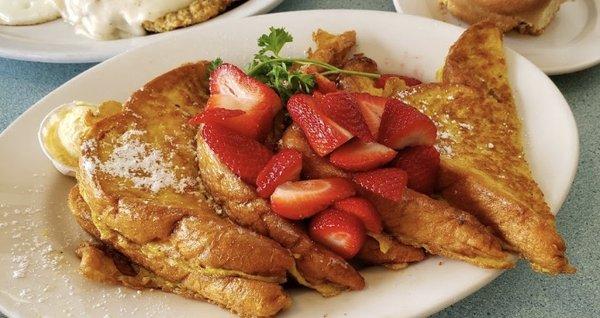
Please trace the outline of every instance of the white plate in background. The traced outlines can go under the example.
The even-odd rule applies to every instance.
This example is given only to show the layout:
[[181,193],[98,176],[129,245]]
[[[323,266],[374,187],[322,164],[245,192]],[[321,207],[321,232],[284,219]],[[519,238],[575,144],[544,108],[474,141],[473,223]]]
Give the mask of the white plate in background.
[[[137,292],[127,288],[93,282],[82,277],[78,272],[78,260],[73,250],[88,236],[76,225],[66,205],[67,194],[74,180],[59,173],[43,154],[37,142],[38,127],[46,114],[57,106],[73,100],[83,100],[95,103],[110,99],[124,101],[135,90],[149,80],[185,62],[220,57],[229,62],[244,66],[257,50],[256,39],[271,26],[285,26],[296,39],[282,54],[301,57],[311,44],[311,33],[318,27],[336,33],[351,29],[356,30],[358,39],[357,50],[376,60],[383,72],[400,73],[430,81],[434,80],[436,71],[443,63],[448,50],[463,30],[451,25],[420,17],[373,11],[320,10],[282,13],[232,20],[222,24],[187,30],[140,48],[134,49],[93,67],[55,90],[30,108],[0,135],[0,304],[0,310],[12,317],[66,317],[70,314],[79,317],[233,317],[230,313],[214,305],[156,291]],[[307,289],[291,290],[294,305],[279,317],[318,317],[339,318],[366,317],[416,317],[429,315],[458,301],[492,281],[502,271],[482,269],[462,262],[436,257],[431,258],[400,271],[391,271],[378,267],[362,271],[367,283],[365,290],[345,293],[329,299]],[[549,78],[529,61],[511,50],[506,49],[509,74],[519,112],[524,122],[526,149],[533,173],[554,213],[558,211],[569,191],[577,166],[579,152],[577,130],[573,116],[567,102]]]
[[187,29],[194,28],[231,18],[238,18],[260,14],[268,12],[280,4],[283,0],[247,0],[246,2],[207,21],[185,28],[168,32],[130,38],[104,41],[95,40],[76,34],[73,27],[61,19],[41,24],[30,26],[6,26],[0,25],[0,57],[30,61],[60,63],[73,63],[100,62],[134,47],[141,46]]
[[[505,40],[507,45],[530,60],[547,74],[554,75],[573,72],[588,68],[600,63],[600,0],[572,0],[566,2],[562,5],[555,18],[540,36],[523,35],[513,31],[506,34]],[[423,16],[446,22],[467,28],[468,24],[454,17],[440,8],[437,0],[393,0],[396,10],[400,13]]]

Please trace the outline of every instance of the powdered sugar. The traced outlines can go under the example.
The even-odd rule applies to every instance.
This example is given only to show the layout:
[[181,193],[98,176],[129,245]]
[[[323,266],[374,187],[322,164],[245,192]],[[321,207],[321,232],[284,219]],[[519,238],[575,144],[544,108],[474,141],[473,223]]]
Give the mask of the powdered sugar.
[[453,150],[451,146],[447,145],[435,145],[436,151],[437,149],[439,153],[446,156],[451,157],[453,156]]
[[29,264],[29,257],[24,255],[14,255],[12,256],[13,268],[12,277],[15,278],[21,278],[25,277],[27,268],[28,268]]
[[[148,189],[153,192],[157,192],[165,188],[170,187],[174,189],[178,192],[182,192],[188,187],[196,184],[196,179],[188,177],[179,178],[175,175],[174,168],[171,162],[166,160],[161,150],[157,149],[153,149],[146,143],[141,141],[139,137],[145,135],[144,131],[136,129],[130,129],[119,137],[117,146],[113,150],[108,159],[104,162],[100,162],[97,158],[91,157],[86,157],[83,162],[83,169],[88,173],[92,173],[97,169],[112,176],[124,178],[132,181],[134,187]],[[93,149],[96,145],[86,142],[84,148]]]

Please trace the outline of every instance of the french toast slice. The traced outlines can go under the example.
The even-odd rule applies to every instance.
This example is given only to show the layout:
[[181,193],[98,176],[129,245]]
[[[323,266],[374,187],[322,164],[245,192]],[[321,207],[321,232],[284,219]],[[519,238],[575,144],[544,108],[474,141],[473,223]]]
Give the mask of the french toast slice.
[[[81,259],[79,270],[86,278],[103,283],[117,284],[136,289],[160,289],[190,298],[209,301],[242,315],[250,315],[260,317],[269,317],[274,315],[282,309],[291,306],[291,300],[280,285],[275,283],[232,276],[215,276],[198,273],[192,273],[179,281],[172,281],[132,262],[129,258],[108,246],[100,243],[84,243],[75,251]],[[74,186],[69,193],[68,200],[69,207],[80,226],[93,237],[100,241],[100,232],[93,223],[91,210],[80,194],[78,186]]]
[[[503,43],[503,34],[493,23],[484,21],[470,26],[451,47],[442,70],[441,76],[444,83],[461,84],[474,88],[494,98],[497,102],[515,104],[508,78]],[[517,118],[516,109],[512,108],[506,111]]]
[[529,261],[535,270],[553,274],[568,273],[574,270],[569,264],[565,256],[565,243],[555,229],[554,217],[550,212],[537,185],[532,177],[524,155],[520,131],[520,124],[514,112],[507,111],[509,104],[497,102],[494,98],[486,96],[476,89],[456,84],[426,84],[407,91],[403,100],[430,116],[437,124],[440,132],[437,145],[442,156],[439,185],[443,197],[454,206],[473,214],[483,223],[493,229],[495,234],[506,242],[510,248],[516,251]]
[[[194,142],[195,128],[187,123],[190,117],[201,110],[206,99],[208,74],[206,61],[182,66],[155,79],[133,94],[123,107],[123,112],[98,121],[85,136],[77,176],[80,192],[91,212],[91,220],[99,234],[99,238],[138,264],[171,282],[181,282],[187,279],[198,288],[221,289],[225,294],[235,292],[234,288],[227,291],[225,281],[236,281],[235,285],[263,283],[282,283],[295,263],[291,254],[274,241],[243,228],[217,215],[198,180],[198,169]],[[214,290],[206,293],[223,306],[238,311],[239,295],[220,295]],[[223,283],[211,284],[210,278],[221,278]],[[241,312],[242,315],[259,315],[253,312]],[[277,311],[285,308],[283,302],[278,302],[281,306]],[[242,293],[241,296],[252,296],[253,293]]]
[[555,219],[544,199],[543,193],[532,176],[524,151],[522,140],[522,127],[509,84],[501,32],[491,23],[483,22],[471,26],[450,49],[442,75],[444,84],[422,86],[403,93],[403,99],[434,119],[440,132],[439,145],[443,157],[440,181],[443,197],[452,204],[473,214],[531,263],[534,270],[550,274],[571,273],[575,271],[565,256],[565,243],[556,230]]
[[223,207],[224,213],[237,223],[273,239],[292,252],[295,258],[296,272],[292,273],[299,283],[315,289],[325,296],[332,296],[346,289],[359,290],[364,287],[364,279],[355,269],[342,258],[312,240],[304,230],[273,212],[268,201],[258,196],[254,188],[245,183],[226,166],[221,161],[208,145],[199,131],[197,135],[198,162],[201,179],[217,204]]
[[[442,201],[435,200],[411,190],[408,188],[401,203],[396,203],[367,193],[363,193],[376,207],[381,216],[385,229],[401,242],[407,245],[426,249],[430,253],[444,256],[465,261],[481,267],[494,268],[510,268],[514,266],[515,258],[503,250],[499,240],[492,235],[474,216],[454,208]],[[324,178],[334,176],[349,177],[345,172],[335,167],[324,158],[318,156],[313,152],[299,127],[293,124],[285,132],[281,142],[282,147],[295,149],[303,153],[303,174],[316,178]],[[415,261],[421,260],[417,257]]]

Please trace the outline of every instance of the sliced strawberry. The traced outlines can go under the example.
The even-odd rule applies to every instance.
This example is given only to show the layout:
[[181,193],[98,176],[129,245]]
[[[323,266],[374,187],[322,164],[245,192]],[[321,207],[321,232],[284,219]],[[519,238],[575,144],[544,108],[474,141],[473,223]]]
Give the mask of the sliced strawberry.
[[343,145],[339,148],[332,152],[329,158],[330,162],[336,166],[345,170],[354,172],[361,171],[367,171],[381,166],[391,161],[396,155],[396,151],[380,144],[373,142],[366,143],[357,139]]
[[324,245],[345,259],[349,259],[355,256],[361,250],[366,238],[366,232],[361,220],[354,215],[333,209],[329,209],[313,217],[309,226],[309,234],[312,239]]
[[323,75],[316,73],[312,73],[315,77],[316,90],[321,93],[324,94],[330,93],[339,91],[338,90],[336,84]]
[[208,123],[201,126],[201,134],[206,143],[222,162],[226,166],[230,169],[245,182],[254,186],[257,177],[259,173],[271,158],[272,154],[270,150],[257,141],[218,124]]
[[374,86],[378,88],[384,88],[386,83],[388,79],[393,78],[399,78],[403,80],[406,84],[408,86],[414,86],[418,85],[422,83],[420,80],[411,77],[393,74],[383,74],[375,81]]
[[278,186],[288,181],[295,181],[299,179],[302,166],[302,154],[296,150],[292,149],[283,149],[272,157],[263,169],[258,175],[256,182],[257,188],[257,193],[264,198],[268,198]]
[[295,94],[289,100],[287,106],[288,111],[293,120],[300,126],[306,136],[311,147],[318,155],[325,156],[352,138],[352,134],[325,115],[321,110],[316,107],[315,99],[309,95],[303,94]]
[[371,192],[387,199],[398,202],[402,199],[407,183],[407,174],[403,170],[395,168],[386,168],[355,174],[352,180],[363,189]]
[[432,146],[417,146],[406,148],[399,152],[398,159],[395,166],[405,171],[408,177],[408,187],[416,191],[426,194],[430,194],[434,191],[438,175],[440,160],[439,152]]
[[363,223],[367,231],[378,234],[382,232],[382,223],[381,218],[379,214],[373,205],[367,200],[363,198],[357,197],[352,197],[335,202],[333,207],[338,210],[348,213],[352,214],[360,219]]
[[387,102],[387,98],[380,97],[371,95],[366,93],[353,93],[353,94],[358,102],[359,108],[368,127],[373,137],[377,140],[381,119]]
[[342,178],[330,178],[328,179],[317,179],[291,182],[287,182],[277,187],[271,196],[271,204],[272,210],[283,217],[294,220],[303,219],[309,217],[326,208],[334,202],[354,195],[355,191],[352,183],[346,179]]
[[398,150],[408,146],[427,145],[433,145],[436,139],[437,131],[435,124],[431,120],[431,119],[416,109],[396,99],[389,99],[382,117],[381,125],[379,131],[379,142],[391,148]]
[[323,110],[327,116],[348,131],[362,140],[367,142],[374,141],[374,139],[363,117],[357,100],[352,94],[345,92],[337,92],[327,94],[315,99],[318,108]]
[[198,125],[202,123],[206,123],[210,122],[217,123],[221,123],[227,119],[243,115],[246,113],[241,110],[233,110],[222,108],[210,108],[200,113],[189,120],[189,123],[193,125]]
[[216,108],[223,108],[233,110],[241,110],[245,112],[244,115],[223,119],[223,125],[244,135],[262,141],[271,129],[274,116],[281,110],[281,100],[274,90],[258,80],[245,74],[242,70],[231,64],[222,64],[211,74],[209,86],[211,94],[207,102],[207,109]]

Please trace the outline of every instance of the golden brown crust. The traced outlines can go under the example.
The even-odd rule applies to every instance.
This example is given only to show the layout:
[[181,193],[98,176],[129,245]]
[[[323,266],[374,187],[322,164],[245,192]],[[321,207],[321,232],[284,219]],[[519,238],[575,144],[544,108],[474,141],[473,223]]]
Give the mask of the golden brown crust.
[[418,262],[425,259],[425,254],[421,248],[417,248],[403,244],[390,237],[389,236],[390,243],[387,250],[384,253],[381,249],[381,243],[371,237],[367,237],[367,239],[356,257],[367,264],[372,265],[399,265],[401,264],[408,265],[408,263]]
[[208,86],[209,74],[207,70],[208,61],[200,61],[200,62],[184,64],[165,73],[153,79],[147,83],[141,88],[134,92],[123,107],[143,116],[148,114],[148,117],[159,117],[156,113],[162,107],[148,107],[147,103],[152,101],[153,98],[158,98],[182,111],[184,115],[193,115],[202,110],[209,96]]
[[[429,116],[437,123],[440,134],[437,145],[442,155],[442,168],[440,178],[440,186],[446,199],[458,207],[474,214],[485,224],[493,227],[507,243],[530,261],[536,270],[553,273],[557,270],[568,272],[572,270],[564,254],[564,243],[556,231],[553,217],[541,191],[532,176],[524,156],[521,138],[521,126],[513,105],[509,103],[498,103],[494,98],[488,97],[469,87],[452,84],[426,84],[411,90],[403,99]],[[528,222],[509,223],[511,218],[515,220],[529,219]],[[534,241],[524,238],[532,235],[541,235]],[[472,202],[473,206],[467,206],[465,202]],[[522,233],[535,229],[535,233]],[[555,260],[555,264],[550,264],[549,260]]]
[[303,230],[272,212],[267,201],[259,197],[253,189],[242,181],[227,168],[220,161],[204,141],[202,136],[198,133],[197,143],[200,174],[204,184],[218,204],[222,205],[227,215],[238,224],[270,237],[292,252],[296,259],[296,265],[303,278],[315,287],[321,285],[333,285],[343,288],[358,290],[364,288],[364,280],[356,270],[344,260],[323,247],[313,242]]
[[180,28],[189,26],[203,22],[212,18],[225,11],[232,1],[233,0],[194,0],[189,6],[173,12],[170,12],[155,20],[151,21],[145,21],[142,23],[142,27],[149,32],[165,32]]
[[443,83],[462,84],[477,89],[493,97],[500,103],[514,103],[511,88],[507,76],[507,69],[502,40],[503,36],[499,29],[491,22],[483,22],[474,25],[465,31],[450,49],[445,62],[442,74],[442,79]]
[[574,273],[575,269],[570,265],[565,257],[565,243],[555,229],[555,224],[553,215],[548,217],[535,213],[525,205],[515,201],[509,193],[497,186],[496,182],[488,177],[474,172],[470,170],[466,171],[461,167],[453,166],[451,162],[444,160],[441,168],[443,195],[451,204],[473,214],[485,224],[490,226],[496,235],[509,244],[530,261],[535,270],[551,274],[566,273]]
[[[282,310],[288,308],[291,304],[291,299],[278,284],[255,281],[233,277],[210,277],[193,273],[181,281],[175,282],[166,280],[143,268],[131,263],[114,252],[107,251],[106,247],[98,244],[91,244],[87,243],[81,245],[77,250],[77,254],[81,258],[80,271],[85,278],[104,283],[117,284],[136,289],[161,289],[166,292],[174,293],[190,298],[212,302],[242,316],[251,317],[272,317]],[[123,265],[135,267],[136,272],[123,272]]]
[[363,194],[373,202],[380,214],[386,230],[394,235],[402,243],[418,247],[422,247],[432,254],[439,255],[461,260],[481,267],[505,269],[515,267],[515,258],[503,250],[499,240],[492,235],[474,216],[454,208],[442,201],[435,200],[407,188],[404,198],[401,202],[393,202],[368,193]]
[[[349,92],[362,92],[377,96],[381,96],[383,94],[383,90],[374,86],[375,81],[374,79],[362,76],[348,75],[340,75],[338,81],[339,81],[338,86],[342,89]],[[355,54],[344,63],[342,67],[345,70],[359,71],[363,72],[378,73],[378,67],[375,61],[361,54]]]
[[356,45],[356,35],[355,31],[347,31],[338,35],[331,34],[321,29],[319,29],[313,33],[312,37],[317,47],[315,50],[309,49],[308,54],[308,58],[325,62],[337,66],[341,66],[350,50]]
[[[291,299],[277,283],[266,282],[238,277],[205,275],[201,273],[192,272],[173,280],[156,274],[145,268],[133,263],[122,254],[105,245],[87,243],[79,247],[77,253],[82,260],[80,264],[80,272],[87,278],[104,283],[119,284],[132,288],[140,289],[145,288],[157,288],[191,298],[210,301],[243,316],[270,317],[291,305]],[[70,190],[68,201],[70,209],[82,227],[95,238],[100,240],[100,233],[91,222],[92,212],[79,193],[77,185]]]

